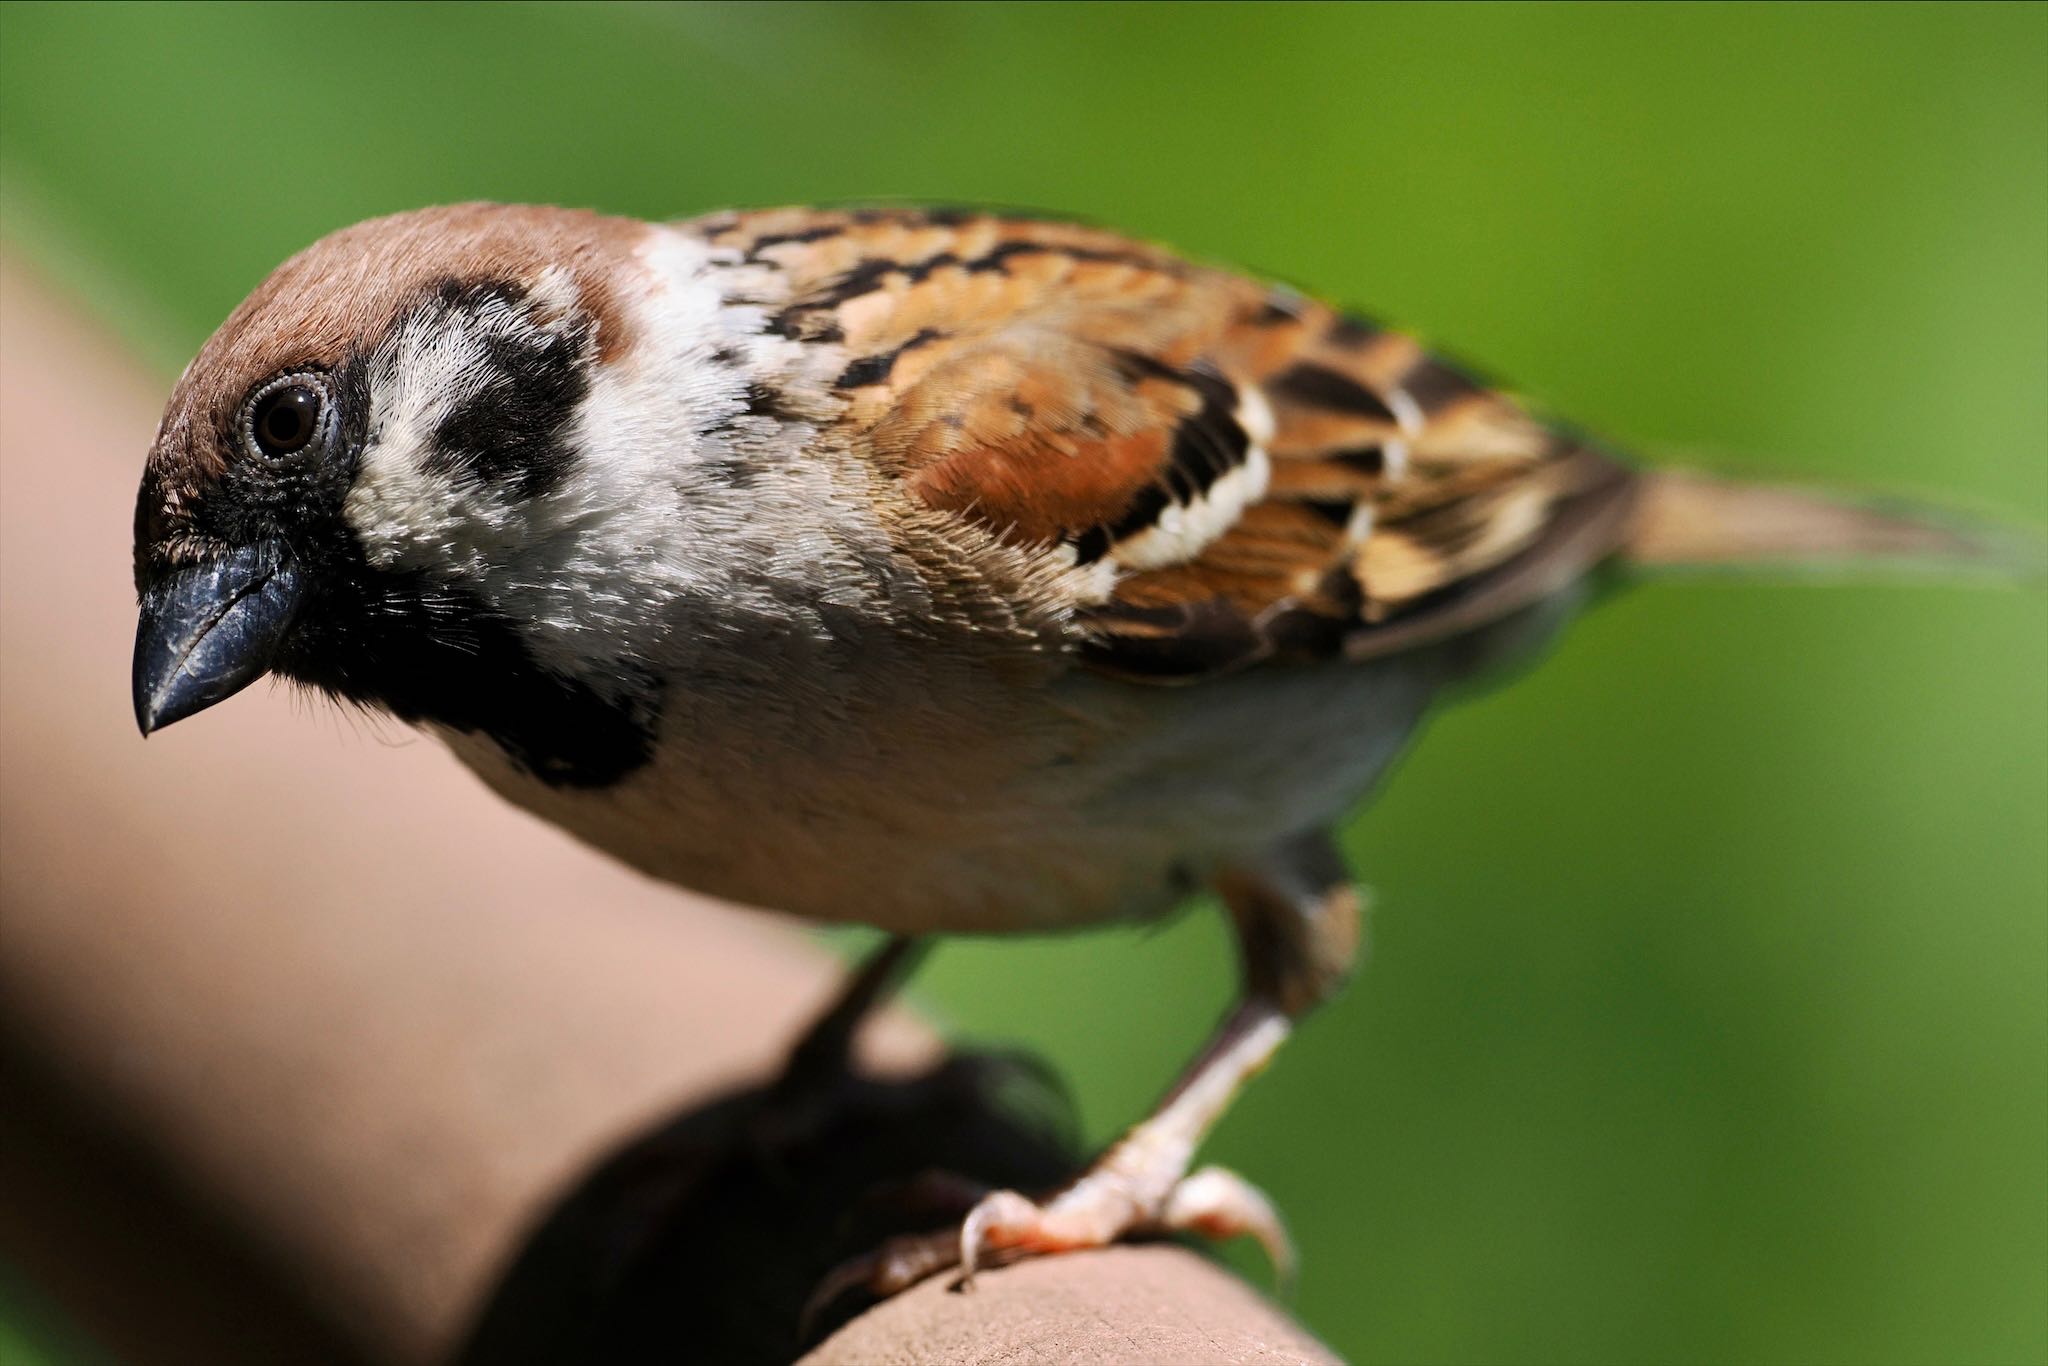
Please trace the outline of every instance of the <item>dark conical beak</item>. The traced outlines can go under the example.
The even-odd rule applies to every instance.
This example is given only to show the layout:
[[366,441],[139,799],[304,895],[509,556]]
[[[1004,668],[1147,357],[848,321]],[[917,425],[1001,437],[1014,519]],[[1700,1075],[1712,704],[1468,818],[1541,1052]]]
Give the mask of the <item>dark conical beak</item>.
[[137,722],[145,735],[230,697],[268,671],[296,613],[301,594],[298,573],[280,542],[268,541],[237,549],[224,558],[175,570],[146,587],[141,604],[133,663],[133,698]]

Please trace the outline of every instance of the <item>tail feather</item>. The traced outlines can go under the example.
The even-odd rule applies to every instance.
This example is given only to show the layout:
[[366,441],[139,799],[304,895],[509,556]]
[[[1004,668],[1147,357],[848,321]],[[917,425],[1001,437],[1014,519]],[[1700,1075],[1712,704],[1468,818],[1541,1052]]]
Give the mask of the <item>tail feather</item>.
[[1634,517],[1620,549],[1625,562],[1656,569],[1727,569],[1834,573],[1905,572],[2029,581],[2048,579],[2048,540],[2034,533],[1974,520],[1954,512],[1900,500],[1862,497],[1794,487],[1734,482],[1686,471],[1646,472]]

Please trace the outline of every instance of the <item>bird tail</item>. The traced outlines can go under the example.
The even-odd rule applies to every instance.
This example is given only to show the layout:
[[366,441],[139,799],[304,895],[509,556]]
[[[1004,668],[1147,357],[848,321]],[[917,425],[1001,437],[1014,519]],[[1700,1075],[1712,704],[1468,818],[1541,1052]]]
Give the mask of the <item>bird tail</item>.
[[1647,471],[1619,554],[1625,563],[1655,572],[1737,572],[1834,577],[1906,576],[2039,583],[2048,580],[2048,537],[1916,502],[1786,486],[1734,482],[1685,470]]

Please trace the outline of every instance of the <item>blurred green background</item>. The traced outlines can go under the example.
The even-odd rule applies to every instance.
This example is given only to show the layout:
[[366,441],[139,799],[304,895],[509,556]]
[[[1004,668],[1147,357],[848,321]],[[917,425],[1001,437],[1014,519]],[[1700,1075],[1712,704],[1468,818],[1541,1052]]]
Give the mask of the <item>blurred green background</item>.
[[[1928,494],[2039,524],[2048,519],[2048,7],[639,6],[6,6],[0,25],[0,234],[99,307],[167,377],[270,266],[317,235],[368,215],[464,197],[547,200],[660,218],[734,205],[904,197],[1058,208],[1260,270],[1419,328],[1578,421],[1648,455]],[[1379,897],[1372,967],[1244,1098],[1208,1151],[1262,1182],[1291,1216],[1305,1259],[1297,1311],[1355,1361],[2015,1362],[2048,1360],[2048,603],[2038,591],[1683,583],[1641,588],[1596,612],[1531,676],[1443,714],[1348,842]],[[964,1035],[1029,1042],[1071,1077],[1091,1140],[1106,1138],[1148,1104],[1224,1005],[1233,972],[1221,919],[1200,908],[1161,930],[945,948],[917,994]],[[73,1359],[37,1312],[0,1327],[0,1346]]]

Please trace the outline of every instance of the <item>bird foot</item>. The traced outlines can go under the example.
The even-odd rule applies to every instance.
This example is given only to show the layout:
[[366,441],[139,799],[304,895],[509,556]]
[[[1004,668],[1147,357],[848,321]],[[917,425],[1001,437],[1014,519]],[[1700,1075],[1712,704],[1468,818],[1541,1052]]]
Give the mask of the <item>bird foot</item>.
[[984,1190],[956,1227],[892,1238],[870,1253],[839,1265],[818,1285],[804,1314],[807,1321],[849,1292],[860,1288],[878,1299],[890,1297],[944,1270],[959,1267],[959,1289],[970,1289],[977,1271],[1041,1255],[1103,1247],[1125,1240],[1192,1232],[1217,1241],[1247,1234],[1259,1240],[1283,1285],[1291,1280],[1294,1263],[1292,1244],[1274,1207],[1261,1191],[1225,1168],[1211,1166],[1163,1184],[1121,1169],[1114,1151],[1082,1177],[1041,1202],[1011,1190]]
[[1226,1168],[1209,1166],[1172,1182],[1163,1198],[1145,1198],[1142,1185],[1111,1167],[1099,1167],[1043,1204],[1011,1191],[993,1191],[979,1200],[959,1227],[955,1257],[965,1287],[981,1267],[1024,1257],[1106,1246],[1128,1238],[1193,1233],[1218,1241],[1248,1234],[1258,1240],[1281,1279],[1291,1278],[1294,1254],[1282,1221],[1264,1193]]

